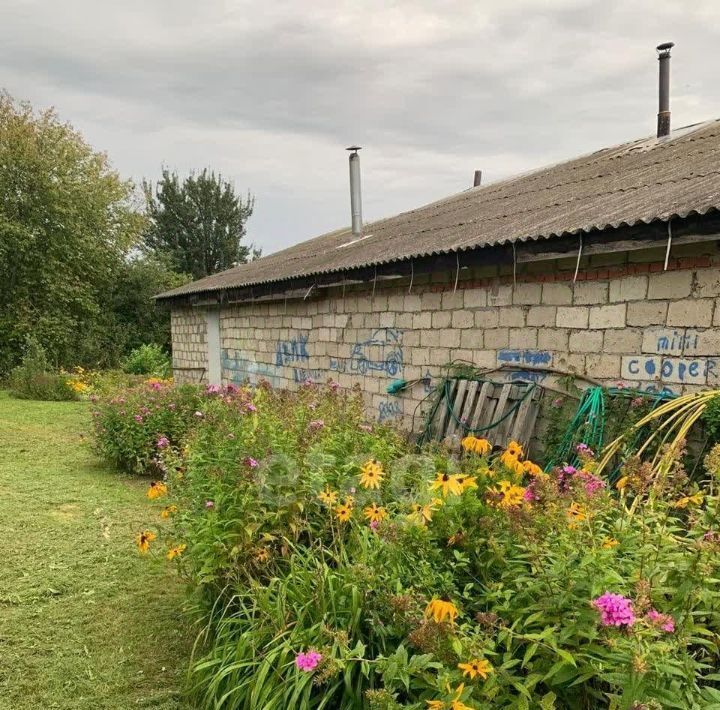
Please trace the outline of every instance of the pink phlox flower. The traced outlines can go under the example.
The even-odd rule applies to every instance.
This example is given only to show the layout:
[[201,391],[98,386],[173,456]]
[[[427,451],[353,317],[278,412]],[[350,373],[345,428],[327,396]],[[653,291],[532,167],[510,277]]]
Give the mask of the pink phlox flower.
[[562,467],[562,472],[567,475],[574,475],[577,471],[577,470],[574,466],[568,465],[566,465]]
[[376,531],[378,529],[379,525],[379,521],[375,520],[374,520],[370,522],[369,527],[374,531]]
[[334,381],[330,381],[328,385],[330,389],[334,392],[338,391],[340,387],[339,383]]
[[139,414],[133,415],[136,422],[142,423],[143,419],[143,417]]
[[630,407],[632,408],[636,408],[642,406],[644,402],[644,398],[642,396],[638,396],[638,397],[633,398],[630,403]]
[[675,629],[674,619],[669,615],[663,614],[652,608],[647,612],[646,617],[651,623],[667,633],[673,633]]
[[622,595],[608,592],[592,601],[592,605],[601,612],[601,624],[604,626],[630,626],[634,624],[636,619],[632,606],[632,601]]
[[162,389],[162,384],[159,382],[154,382],[150,384],[150,388],[153,390],[157,391],[161,389]]
[[371,433],[372,431],[372,426],[367,424],[360,424],[358,427],[360,430],[366,433]]
[[246,408],[248,412],[253,412],[257,411],[257,407],[251,402],[249,402],[248,404],[247,402]]
[[157,448],[161,449],[166,447],[169,446],[170,442],[168,438],[167,437],[163,435],[158,438],[157,443]]
[[539,500],[539,496],[538,496],[534,486],[534,480],[525,489],[523,495],[523,499],[528,502],[532,502],[538,500]]
[[311,430],[316,431],[322,429],[325,425],[324,420],[320,419],[316,420],[314,420],[310,422],[309,421],[308,428]]
[[704,533],[703,538],[704,542],[712,544],[720,543],[720,533],[712,530],[709,530]]
[[576,447],[576,451],[579,456],[586,458],[590,458],[594,457],[594,452],[587,444],[583,443],[579,443]]
[[211,500],[206,500],[205,505],[206,509],[210,509],[214,508],[215,505],[213,501]]
[[591,473],[583,470],[580,470],[577,475],[583,480],[586,493],[589,497],[593,496],[599,491],[604,489],[606,484],[603,480]]
[[247,466],[251,468],[255,468],[259,465],[257,459],[256,461],[254,458],[247,456],[244,461]]
[[321,654],[315,651],[309,651],[305,653],[299,653],[296,658],[295,662],[298,669],[307,672],[313,671],[318,665],[322,658]]
[[222,387],[220,385],[214,384],[207,384],[205,390],[206,394],[212,395],[214,394],[218,394],[222,391]]

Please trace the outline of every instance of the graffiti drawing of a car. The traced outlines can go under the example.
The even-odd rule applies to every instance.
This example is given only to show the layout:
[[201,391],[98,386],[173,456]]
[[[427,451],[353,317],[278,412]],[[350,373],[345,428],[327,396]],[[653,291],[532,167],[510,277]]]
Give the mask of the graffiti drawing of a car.
[[351,369],[363,375],[371,370],[384,371],[391,377],[395,376],[402,370],[403,362],[403,354],[400,342],[401,332],[390,328],[384,328],[374,331],[370,339],[355,344],[351,352]]

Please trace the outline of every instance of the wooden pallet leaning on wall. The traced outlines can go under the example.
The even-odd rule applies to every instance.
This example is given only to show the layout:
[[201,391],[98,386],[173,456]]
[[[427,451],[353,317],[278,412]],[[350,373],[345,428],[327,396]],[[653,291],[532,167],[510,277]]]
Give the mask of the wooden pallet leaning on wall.
[[[437,409],[432,424],[433,438],[440,440],[449,439],[457,444],[465,434],[463,426],[455,420],[465,422],[470,429],[481,429],[501,419],[522,400],[513,413],[496,426],[486,430],[479,431],[476,436],[487,439],[495,446],[505,446],[510,439],[519,442],[526,450],[533,434],[540,406],[543,388],[537,385],[529,395],[527,387],[533,387],[532,383],[497,382],[462,379],[453,379],[448,382],[448,386]],[[448,399],[452,406],[453,417],[447,404]]]

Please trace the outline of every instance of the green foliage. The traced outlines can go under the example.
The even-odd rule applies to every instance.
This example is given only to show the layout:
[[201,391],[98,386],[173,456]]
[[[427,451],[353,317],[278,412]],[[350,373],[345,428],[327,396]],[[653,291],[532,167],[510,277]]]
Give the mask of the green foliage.
[[170,375],[171,369],[170,359],[167,353],[158,345],[154,344],[144,344],[133,350],[122,362],[122,367],[123,371],[130,374],[145,375],[150,375],[161,378],[166,378]]
[[708,445],[711,447],[720,442],[720,396],[709,401],[702,417],[705,433],[708,438]]
[[259,251],[241,243],[246,233],[246,223],[253,211],[254,199],[249,195],[244,199],[236,195],[233,186],[219,175],[204,169],[198,174],[192,174],[181,181],[177,174],[164,170],[161,180],[155,185],[145,182],[144,187],[150,224],[145,234],[145,246],[151,253],[170,259],[175,271],[192,275],[196,279],[221,271],[259,256]]
[[202,404],[203,394],[197,387],[190,385],[175,387],[156,381],[149,381],[110,398],[96,401],[93,413],[95,447],[99,454],[123,472],[135,474],[159,474],[158,457],[162,438],[175,445],[181,444],[194,419],[203,414],[199,410]]
[[114,281],[115,271],[141,235],[145,219],[132,206],[132,184],[121,180],[111,168],[105,155],[94,151],[70,125],[61,122],[53,111],[34,112],[28,104],[19,104],[6,94],[0,94],[0,272],[0,374],[14,366],[26,336],[31,333],[45,346],[50,360],[56,365],[68,366],[102,361],[104,354],[104,294]]
[[152,256],[133,255],[125,257],[115,268],[112,281],[102,295],[103,301],[99,322],[98,341],[103,344],[104,358],[98,363],[105,367],[116,365],[124,355],[146,343],[157,344],[169,352],[170,346],[170,310],[163,306],[156,306],[153,296],[178,286],[190,279],[187,275],[175,273],[166,260]]
[[[428,702],[445,709],[529,708],[635,710],[640,707],[705,708],[720,692],[717,639],[720,632],[720,498],[720,445],[704,461],[709,479],[701,490],[688,478],[679,459],[659,470],[635,458],[626,463],[616,491],[595,475],[600,463],[581,446],[578,467],[557,467],[546,475],[513,446],[501,454],[486,454],[483,442],[464,440],[460,452],[435,447],[416,454],[390,429],[364,423],[359,396],[309,384],[293,394],[262,388],[208,391],[199,416],[181,440],[156,452],[166,476],[171,526],[159,531],[159,542],[181,551],[177,559],[193,593],[194,607],[205,623],[191,672],[193,699],[204,708],[425,708]],[[607,592],[623,596],[633,617],[616,625],[604,620],[594,603]],[[297,665],[299,653],[318,652],[318,666],[304,671]]]
[[77,394],[68,383],[68,378],[66,374],[53,371],[48,361],[47,355],[44,349],[34,337],[29,336],[26,340],[22,362],[12,370],[8,377],[8,386],[13,396],[22,399],[29,399],[49,401],[64,401],[77,399]]

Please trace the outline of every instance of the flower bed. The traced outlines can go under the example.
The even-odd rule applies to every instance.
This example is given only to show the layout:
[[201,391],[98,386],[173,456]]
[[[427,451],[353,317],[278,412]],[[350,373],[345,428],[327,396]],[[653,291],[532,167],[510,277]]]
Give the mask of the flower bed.
[[191,674],[194,698],[202,707],[257,708],[589,708],[705,708],[720,704],[718,665],[720,528],[716,490],[720,476],[720,448],[705,458],[710,483],[701,490],[690,483],[679,461],[661,475],[635,458],[629,461],[612,491],[598,474],[595,456],[587,447],[578,447],[581,466],[561,466],[546,473],[513,442],[500,452],[475,437],[464,438],[460,452],[430,447],[417,454],[393,430],[364,422],[360,396],[310,384],[294,394],[262,388],[208,396],[180,446],[169,440],[154,452],[168,475],[148,490],[161,506],[158,528],[141,532],[137,540],[140,553],[168,555],[191,583],[196,606],[206,623]]

